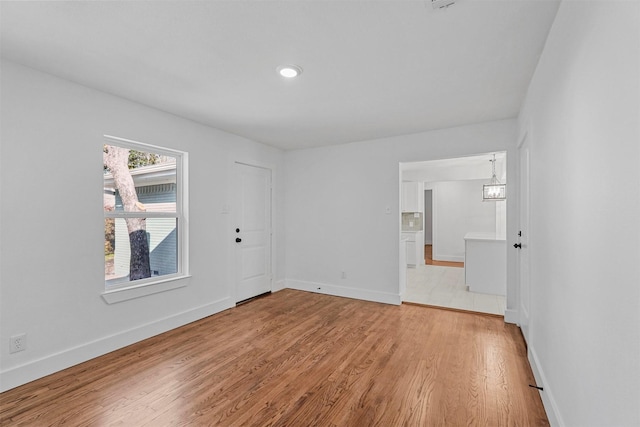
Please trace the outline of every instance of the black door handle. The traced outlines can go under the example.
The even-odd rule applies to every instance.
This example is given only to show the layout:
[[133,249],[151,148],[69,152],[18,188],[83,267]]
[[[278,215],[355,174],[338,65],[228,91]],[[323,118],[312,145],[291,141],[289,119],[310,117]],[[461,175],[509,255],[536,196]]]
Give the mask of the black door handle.
[[517,243],[513,245],[515,247],[513,248],[520,249],[521,249],[522,246],[521,243]]
[[243,240],[241,238],[237,238],[234,240],[238,243],[239,243]]

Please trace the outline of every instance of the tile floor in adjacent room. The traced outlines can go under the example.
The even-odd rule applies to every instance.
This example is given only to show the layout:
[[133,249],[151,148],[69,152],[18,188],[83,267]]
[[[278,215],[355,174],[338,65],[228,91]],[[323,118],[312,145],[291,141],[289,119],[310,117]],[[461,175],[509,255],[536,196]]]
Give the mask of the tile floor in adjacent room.
[[505,307],[505,297],[501,296],[469,292],[465,283],[464,268],[427,265],[419,265],[415,268],[407,268],[407,287],[403,301],[486,313],[504,315]]

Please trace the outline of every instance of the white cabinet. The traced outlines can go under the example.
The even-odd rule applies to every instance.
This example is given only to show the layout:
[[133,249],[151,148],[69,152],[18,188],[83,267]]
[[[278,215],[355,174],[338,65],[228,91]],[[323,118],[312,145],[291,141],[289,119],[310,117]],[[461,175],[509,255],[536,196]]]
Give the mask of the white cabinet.
[[402,232],[402,241],[405,242],[406,252],[406,262],[407,266],[411,268],[415,268],[419,263],[420,265],[424,264],[424,251],[423,238],[422,232]]
[[424,184],[421,182],[410,182],[406,181],[402,183],[402,187],[401,202],[402,212],[423,212],[424,208]]
[[413,241],[406,241],[406,258],[407,266],[412,267],[416,267],[416,244],[415,240]]
[[467,233],[464,238],[465,240],[465,282],[469,286],[469,291],[489,294],[506,296],[506,239],[495,236],[495,233]]

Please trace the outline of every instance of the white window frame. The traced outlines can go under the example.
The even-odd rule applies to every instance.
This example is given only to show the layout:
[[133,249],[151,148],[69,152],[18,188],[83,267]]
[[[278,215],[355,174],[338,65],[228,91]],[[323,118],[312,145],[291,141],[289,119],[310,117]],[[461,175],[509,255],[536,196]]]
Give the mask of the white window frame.
[[109,285],[105,280],[102,296],[105,301],[110,304],[174,289],[186,286],[189,277],[188,248],[189,225],[188,216],[188,153],[183,151],[161,147],[104,134],[104,144],[117,146],[145,152],[169,156],[176,158],[176,212],[138,212],[104,211],[104,219],[111,218],[176,218],[177,226],[177,273],[153,277]]

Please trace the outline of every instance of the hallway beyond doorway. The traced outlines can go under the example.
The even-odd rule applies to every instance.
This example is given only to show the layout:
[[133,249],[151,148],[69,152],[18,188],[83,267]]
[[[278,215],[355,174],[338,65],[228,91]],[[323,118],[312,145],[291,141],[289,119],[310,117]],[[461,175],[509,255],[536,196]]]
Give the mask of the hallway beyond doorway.
[[442,261],[434,261],[432,257],[433,248],[431,244],[426,244],[424,252],[425,256],[425,265],[431,265],[447,267],[451,267],[464,268],[464,262]]

